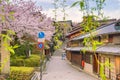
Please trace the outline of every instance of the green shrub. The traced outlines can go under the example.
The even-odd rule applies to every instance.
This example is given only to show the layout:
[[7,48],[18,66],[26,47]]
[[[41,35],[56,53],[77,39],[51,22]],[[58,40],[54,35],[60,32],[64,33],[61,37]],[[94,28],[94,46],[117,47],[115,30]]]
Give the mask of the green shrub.
[[11,67],[11,69],[9,79],[6,80],[30,80],[31,76],[34,71],[34,68],[30,67]]
[[11,66],[24,66],[24,59],[14,59],[12,60],[11,61]]
[[38,55],[32,55],[28,58],[26,60],[24,56],[22,56],[12,57],[11,62],[11,66],[20,66],[33,67],[39,67],[40,65],[40,56]]
[[[11,67],[10,70],[10,75],[8,79],[5,80],[30,80],[30,79],[32,76],[35,69],[32,67]],[[0,71],[1,73],[1,69],[0,67]]]
[[39,67],[40,65],[40,56],[36,55],[32,55],[30,58],[26,59],[25,60],[25,66],[32,67]]

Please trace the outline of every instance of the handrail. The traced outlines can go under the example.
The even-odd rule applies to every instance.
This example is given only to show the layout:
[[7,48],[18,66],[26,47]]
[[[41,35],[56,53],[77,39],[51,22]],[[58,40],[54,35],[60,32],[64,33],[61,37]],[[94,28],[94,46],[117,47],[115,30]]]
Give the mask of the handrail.
[[[31,80],[39,80],[40,78],[39,74],[41,73],[39,72],[34,72],[32,77]],[[46,58],[43,62],[43,65],[42,66],[44,71],[46,67],[46,64],[47,60]]]
[[31,80],[38,80],[38,76],[37,72],[34,72],[33,77],[32,76]]

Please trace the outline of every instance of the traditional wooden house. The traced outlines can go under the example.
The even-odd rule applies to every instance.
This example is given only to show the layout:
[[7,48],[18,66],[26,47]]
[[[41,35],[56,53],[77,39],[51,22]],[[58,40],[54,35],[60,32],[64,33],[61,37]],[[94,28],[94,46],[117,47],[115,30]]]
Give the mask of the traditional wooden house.
[[[67,45],[68,49],[70,47],[75,47],[80,45],[83,46],[81,43],[80,44],[78,40],[71,40],[74,38],[81,35],[83,30],[82,26],[81,28],[81,23],[83,22],[79,23],[75,26],[73,26],[71,31],[66,35],[67,41]],[[106,21],[104,20],[102,20],[96,21],[100,23],[100,25],[104,25],[105,23],[108,24],[116,21],[116,19],[110,19]],[[67,57],[71,62],[71,54],[67,49],[67,54],[68,52]],[[85,19],[85,18],[84,17],[84,19]],[[83,21],[84,21],[84,20],[83,19]]]
[[[100,26],[102,27],[96,28],[98,29],[94,32],[92,33],[97,33],[96,36],[96,40],[100,41],[98,42],[103,42],[104,45],[100,46],[98,46],[96,52],[95,50],[96,58],[93,52],[92,48],[90,48],[84,47],[84,44],[82,42],[85,37],[89,37],[90,36],[89,32],[88,34],[83,34],[72,39],[71,42],[72,44],[66,48],[67,53],[67,57],[70,62],[75,65],[76,65],[85,71],[91,74],[96,76],[99,75],[100,71],[100,65],[96,59],[97,56],[97,58],[100,62],[105,63],[106,61],[111,64],[112,64],[112,67],[110,68],[109,69],[107,65],[104,66],[104,73],[107,78],[111,80],[117,80],[117,79],[120,74],[120,22],[119,20],[116,22],[110,23],[106,25]],[[83,51],[85,48],[86,52],[84,55]]]
[[[81,26],[80,28],[80,23],[75,26],[73,26],[71,31],[66,35],[67,41],[67,47],[69,48],[70,47],[74,47],[79,45],[77,41],[75,45],[75,41],[74,40],[74,45],[71,40],[76,37],[81,35],[81,30],[83,30]],[[80,57],[78,56],[80,55],[76,56],[77,54],[74,55],[75,54],[70,54],[72,53],[68,50],[66,50],[67,54],[66,55],[68,56],[66,56],[69,61],[77,59],[79,59],[79,58],[75,58],[75,57]],[[75,59],[71,59],[72,57],[73,56],[74,56]],[[77,53],[77,52],[76,51],[76,53]]]

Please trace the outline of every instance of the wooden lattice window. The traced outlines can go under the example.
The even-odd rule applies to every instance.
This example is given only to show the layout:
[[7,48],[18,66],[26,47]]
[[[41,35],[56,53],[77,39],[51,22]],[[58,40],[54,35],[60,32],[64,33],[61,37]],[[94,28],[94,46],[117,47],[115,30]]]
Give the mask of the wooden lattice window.
[[91,64],[92,64],[92,55],[88,53],[88,55],[86,52],[85,57],[85,62]]

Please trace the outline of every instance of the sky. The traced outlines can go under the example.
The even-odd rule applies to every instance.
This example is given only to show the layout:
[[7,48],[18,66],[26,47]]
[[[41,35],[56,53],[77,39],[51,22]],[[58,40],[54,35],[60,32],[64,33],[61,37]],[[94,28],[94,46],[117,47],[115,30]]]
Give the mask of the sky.
[[[104,16],[109,17],[111,20],[113,18],[120,19],[120,0],[106,0],[103,10],[104,14]],[[78,7],[69,8],[71,7],[69,6],[71,6],[73,2],[78,1],[79,0],[67,0],[67,4],[66,13],[67,13],[66,20],[72,20],[74,22],[81,22],[82,20],[82,16],[83,16],[81,11],[80,11]],[[52,4],[54,0],[34,0],[32,1],[36,2],[37,7],[38,6],[41,6],[43,8],[42,13],[46,14],[48,17],[54,18],[54,11],[53,13],[54,8],[53,4]],[[62,21],[63,13],[61,11],[62,8],[58,8],[57,15],[58,15],[57,19],[58,21]],[[92,5],[91,3],[90,5]]]

